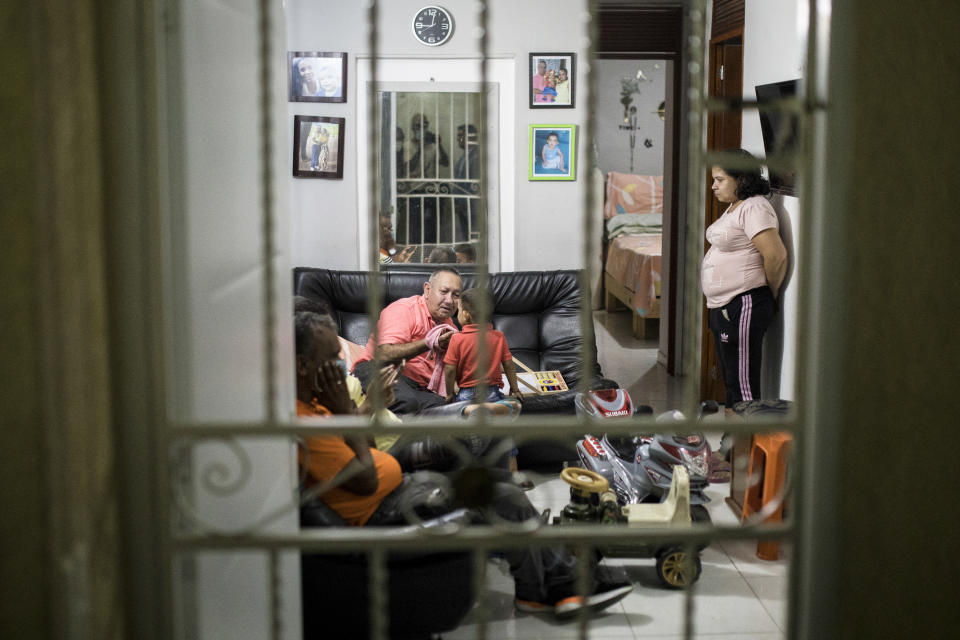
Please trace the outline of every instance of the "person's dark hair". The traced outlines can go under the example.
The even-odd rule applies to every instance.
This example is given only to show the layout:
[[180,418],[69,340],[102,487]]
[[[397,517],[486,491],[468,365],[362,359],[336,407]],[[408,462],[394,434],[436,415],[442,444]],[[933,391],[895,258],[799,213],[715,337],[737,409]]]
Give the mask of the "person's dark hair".
[[321,315],[332,315],[329,306],[325,303],[321,301],[303,296],[297,295],[294,298],[294,313],[309,311]]
[[[737,182],[736,195],[738,199],[743,200],[756,195],[766,195],[770,193],[770,186],[768,180],[764,178],[758,168],[728,168],[720,165],[720,168]],[[725,154],[738,156],[744,159],[756,161],[755,157],[747,151],[741,148],[732,148],[724,151]]]
[[471,288],[466,290],[461,294],[460,303],[463,309],[475,319],[477,318],[480,312],[480,307],[485,303],[489,312],[493,312],[493,300],[489,291],[485,289]]
[[295,314],[294,318],[295,340],[295,353],[298,355],[305,355],[315,348],[317,336],[317,329],[324,327],[331,329],[336,333],[336,326],[332,319],[329,315],[324,315],[309,311],[300,311]]
[[455,254],[464,254],[470,262],[476,262],[476,251],[474,245],[470,243],[463,243],[455,246],[454,249]]
[[302,82],[299,71],[300,63],[306,58],[294,57],[292,63],[292,91],[294,96],[300,96],[302,91]]
[[432,271],[430,276],[428,280],[431,284],[435,283],[437,276],[441,273],[446,272],[451,273],[457,277],[462,279],[460,272],[456,268],[449,266],[442,266]]
[[476,144],[478,139],[477,134],[478,133],[476,127],[472,124],[463,125],[462,124],[457,126],[457,137],[458,141],[462,137],[464,140],[465,144]]
[[437,246],[432,250],[425,262],[433,264],[456,263],[456,254],[451,248],[444,246]]

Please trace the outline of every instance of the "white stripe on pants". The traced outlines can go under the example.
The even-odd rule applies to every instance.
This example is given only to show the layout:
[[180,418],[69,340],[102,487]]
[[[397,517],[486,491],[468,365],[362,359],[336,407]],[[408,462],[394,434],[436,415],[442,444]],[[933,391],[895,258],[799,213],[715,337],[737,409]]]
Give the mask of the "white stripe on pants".
[[749,378],[750,370],[750,325],[752,313],[752,296],[748,294],[741,296],[741,311],[739,325],[738,356],[738,377],[742,401],[753,400]]

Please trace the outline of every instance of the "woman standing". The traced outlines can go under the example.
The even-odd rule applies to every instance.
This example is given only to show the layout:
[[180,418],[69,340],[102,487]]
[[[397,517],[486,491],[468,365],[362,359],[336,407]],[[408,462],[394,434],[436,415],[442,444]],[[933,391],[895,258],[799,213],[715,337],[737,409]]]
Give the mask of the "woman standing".
[[[730,204],[723,215],[706,230],[706,239],[711,245],[703,260],[701,279],[709,314],[709,326],[713,334],[726,389],[726,412],[731,413],[735,402],[759,399],[763,335],[769,326],[776,311],[776,298],[785,275],[787,253],[779,235],[777,216],[765,196],[770,192],[769,184],[756,169],[712,167],[712,191],[719,202]],[[741,148],[726,151],[747,160],[756,160],[751,154]]]

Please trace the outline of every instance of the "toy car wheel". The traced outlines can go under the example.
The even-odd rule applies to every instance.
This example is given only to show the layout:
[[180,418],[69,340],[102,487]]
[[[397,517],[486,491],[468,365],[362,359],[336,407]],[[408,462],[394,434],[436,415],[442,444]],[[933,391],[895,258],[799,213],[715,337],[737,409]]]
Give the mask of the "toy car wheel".
[[656,565],[657,575],[666,586],[673,589],[682,589],[692,584],[699,578],[702,568],[699,554],[690,554],[684,547],[670,547],[658,554]]
[[[712,524],[712,520],[706,507],[702,505],[691,505],[690,510],[691,520],[693,524],[701,523]],[[708,546],[709,542],[702,542],[697,544],[697,550],[701,551]]]
[[690,508],[691,521],[694,523],[704,523],[711,524],[712,520],[705,506],[698,504],[696,505],[691,505]]

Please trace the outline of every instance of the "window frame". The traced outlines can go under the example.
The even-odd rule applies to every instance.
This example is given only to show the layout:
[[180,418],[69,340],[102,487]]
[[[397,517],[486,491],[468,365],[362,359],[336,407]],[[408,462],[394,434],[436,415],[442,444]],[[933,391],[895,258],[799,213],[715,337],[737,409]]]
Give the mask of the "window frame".
[[[496,246],[489,246],[491,271],[513,271],[516,263],[515,238],[516,192],[515,186],[516,160],[512,142],[515,137],[516,108],[515,101],[515,64],[512,58],[488,58],[488,77],[496,78],[496,82],[488,82],[488,100],[496,105],[496,110],[491,109],[486,130],[497,132],[496,147],[500,152],[489,160],[490,169],[487,181],[488,218],[495,229]],[[377,90],[476,92],[482,90],[479,83],[462,82],[464,77],[479,78],[479,58],[434,59],[385,57],[377,60],[377,77],[391,80],[377,82]],[[358,55],[356,59],[357,114],[361,114],[357,120],[355,144],[358,177],[357,182],[358,265],[362,268],[371,263],[371,224],[369,182],[370,153],[377,153],[376,144],[371,152],[370,128],[365,116],[369,110],[369,92],[371,79],[370,56]]]

